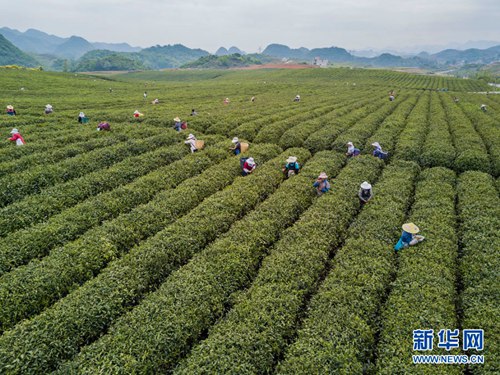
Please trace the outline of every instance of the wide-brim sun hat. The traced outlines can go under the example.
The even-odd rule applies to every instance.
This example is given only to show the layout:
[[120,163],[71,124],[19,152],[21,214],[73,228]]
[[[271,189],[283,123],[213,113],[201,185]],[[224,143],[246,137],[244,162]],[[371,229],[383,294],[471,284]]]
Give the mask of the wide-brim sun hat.
[[236,143],[240,141],[239,140],[238,137],[234,137],[232,140],[232,143]]
[[141,113],[137,110],[133,112],[135,113],[133,114],[139,114]]
[[48,104],[44,107],[48,108],[52,108],[52,105]]
[[251,157],[247,159],[247,163],[250,165],[254,165],[255,163],[254,159]]
[[351,142],[347,142],[347,145],[353,146],[353,143]]
[[15,108],[11,105],[7,105],[7,107],[5,108],[9,109],[13,109]]
[[291,156],[287,158],[286,161],[288,163],[293,163],[297,161],[297,157],[293,156]]
[[175,117],[173,120],[173,121],[180,122],[181,121],[179,117]]
[[421,230],[413,223],[406,223],[402,225],[402,229],[406,232],[413,234],[415,234],[419,232]]
[[379,147],[381,147],[379,143],[377,142],[373,142],[371,145],[375,147],[381,148]]
[[321,172],[319,176],[317,177],[320,179],[327,179],[328,177],[326,173],[325,172]]
[[366,181],[365,181],[359,186],[363,189],[367,190],[372,188],[371,184]]
[[192,134],[189,134],[187,138],[188,139],[193,139],[196,137]]
[[15,129],[12,129],[10,133],[13,134],[19,133],[19,132],[17,128],[13,128]]

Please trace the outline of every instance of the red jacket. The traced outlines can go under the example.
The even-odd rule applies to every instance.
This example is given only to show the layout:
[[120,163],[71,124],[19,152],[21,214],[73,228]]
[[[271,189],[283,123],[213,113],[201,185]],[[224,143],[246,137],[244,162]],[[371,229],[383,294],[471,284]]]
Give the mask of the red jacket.
[[23,138],[19,133],[14,133],[11,138],[8,138],[8,140],[12,141],[16,141],[16,145],[25,144],[25,142]]
[[243,170],[248,173],[252,172],[255,169],[256,165],[257,164],[254,164],[250,166],[246,160],[243,166]]

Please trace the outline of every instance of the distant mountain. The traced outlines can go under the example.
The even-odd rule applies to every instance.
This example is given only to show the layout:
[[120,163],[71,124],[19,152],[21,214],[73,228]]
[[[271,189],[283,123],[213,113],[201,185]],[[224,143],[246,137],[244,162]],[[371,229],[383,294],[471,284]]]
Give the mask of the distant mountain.
[[4,35],[6,39],[7,39],[17,47],[26,52],[32,52],[40,54],[51,53],[57,48],[57,46],[65,42],[68,38],[62,38],[33,29],[29,29],[24,32],[23,32],[5,27],[0,28],[0,33]]
[[285,58],[305,60],[310,60],[309,52],[311,52],[306,48],[302,47],[298,49],[292,49],[286,45],[278,44],[269,44],[262,52],[262,54],[273,56],[281,58]]
[[174,68],[196,60],[201,57],[210,55],[208,52],[200,49],[191,49],[181,44],[174,44],[176,45],[156,46],[144,49],[137,53],[144,65],[152,69]]
[[184,64],[195,61],[199,58],[205,56],[209,56],[208,52],[198,49],[191,49],[180,44],[175,45],[157,46],[144,49],[139,52],[117,52],[106,50],[92,50],[83,55],[76,63],[72,70],[79,71],[120,70],[137,70],[152,69],[175,68],[179,67]]
[[127,43],[108,43],[98,42],[94,42],[92,43],[91,43],[95,49],[100,50],[108,50],[118,52],[138,52],[142,50],[142,48],[138,47],[133,47],[131,46]]
[[76,59],[84,55],[85,53],[95,49],[93,45],[83,38],[75,36],[71,36],[70,38],[55,48],[54,53],[56,56],[60,56],[72,59]]
[[338,62],[350,62],[355,60],[355,57],[346,50],[342,48],[335,47],[317,48],[310,50],[303,47],[297,49],[293,49],[285,45],[277,44],[272,44],[267,46],[262,53],[266,55],[289,59],[294,59],[308,61],[312,60],[317,57]]
[[143,70],[146,68],[137,54],[133,53],[124,53],[105,50],[94,50],[85,54],[78,60],[78,64],[74,67],[73,71],[100,71]]
[[244,55],[247,53],[234,46],[233,46],[228,49],[229,54],[237,54]]
[[93,43],[89,42],[83,38],[77,36],[73,36],[69,38],[64,38],[48,34],[44,32],[34,29],[29,29],[23,32],[6,27],[2,27],[0,32],[7,39],[17,47],[24,51],[39,54],[43,54],[54,55],[58,57],[69,58],[81,57],[85,52],[96,49],[104,49],[119,52],[137,52],[142,49],[138,47],[133,47],[126,43],[107,43],[97,42]]
[[452,49],[448,49],[429,56],[429,59],[437,62],[440,64],[451,65],[455,65],[475,63],[488,64],[494,62],[500,61],[500,45],[499,45],[485,49],[468,49],[463,51]]
[[2,35],[0,33],[0,65],[17,65],[29,67],[35,67],[41,65],[35,59],[25,53],[15,46]]
[[234,46],[233,46],[228,49],[227,49],[224,47],[220,47],[215,53],[216,56],[222,56],[236,54],[245,55],[246,53],[238,48]]
[[215,52],[215,56],[225,56],[229,54],[228,50],[225,47],[221,47]]
[[269,60],[265,56],[257,55],[243,55],[237,53],[233,54],[220,56],[212,55],[202,57],[195,61],[182,65],[181,68],[215,69],[222,69],[240,67],[244,67],[254,65],[259,65],[263,63],[263,60]]

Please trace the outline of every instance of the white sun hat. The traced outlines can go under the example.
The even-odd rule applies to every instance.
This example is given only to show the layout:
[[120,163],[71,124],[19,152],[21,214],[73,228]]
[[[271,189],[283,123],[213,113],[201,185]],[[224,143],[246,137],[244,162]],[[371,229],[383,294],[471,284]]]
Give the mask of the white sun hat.
[[381,148],[380,144],[377,142],[373,142],[371,145],[378,148]]
[[360,186],[362,189],[367,190],[372,188],[371,184],[366,181],[364,181]]
[[317,177],[320,179],[327,179],[328,177],[326,173],[325,172],[321,172],[319,176]]
[[246,160],[249,165],[254,165],[255,163],[254,159],[251,157]]
[[15,129],[12,129],[10,133],[13,134],[19,133],[19,132],[17,128],[13,128]]
[[287,160],[286,158],[286,162],[289,163],[295,163],[297,161],[297,157],[293,156],[290,156],[290,158],[289,156]]
[[347,145],[353,146],[353,143],[349,141],[348,143],[347,141]]
[[238,143],[239,141],[238,137],[234,137],[232,140],[232,143]]
[[188,139],[195,139],[195,136],[193,134],[189,134],[187,138]]
[[175,117],[173,120],[173,121],[178,122],[180,122],[181,121],[179,117]]

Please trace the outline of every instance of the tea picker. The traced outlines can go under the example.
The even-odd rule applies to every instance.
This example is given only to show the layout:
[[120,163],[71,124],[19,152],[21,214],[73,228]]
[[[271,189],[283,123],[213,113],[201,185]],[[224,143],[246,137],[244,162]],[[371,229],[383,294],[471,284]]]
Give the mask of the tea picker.
[[15,129],[12,129],[10,133],[13,135],[7,140],[15,142],[17,146],[21,146],[25,144],[25,141],[19,132],[18,129],[14,128]]
[[232,139],[232,142],[234,146],[229,149],[232,150],[234,154],[234,155],[238,155],[243,152],[246,152],[249,148],[249,144],[244,142],[240,142],[237,136]]
[[353,143],[351,142],[347,142],[347,149],[346,156],[349,157],[357,156],[360,154],[360,150],[354,147]]
[[480,108],[483,112],[487,112],[487,106],[485,104],[481,104]]
[[415,245],[423,241],[426,237],[417,234],[421,230],[413,223],[407,223],[402,225],[402,229],[403,229],[401,237],[397,243],[394,247],[394,249],[396,252],[404,248]]
[[7,105],[6,110],[7,115],[14,116],[18,115],[17,114],[13,106],[11,105]]
[[53,113],[53,109],[52,105],[48,104],[45,107],[44,113],[47,114]]
[[328,181],[328,177],[326,173],[325,172],[321,172],[317,179],[313,184],[313,187],[315,187],[317,192],[317,195],[320,196],[325,193],[329,191],[331,187],[329,182]]
[[99,124],[97,128],[98,131],[109,131],[111,130],[110,125],[110,124],[106,122],[103,122],[99,123]]
[[293,101],[296,102],[300,102],[300,95],[296,95],[296,96]]
[[360,185],[360,189],[358,193],[358,196],[362,205],[366,203],[373,197],[372,186],[366,181],[365,181]]
[[286,164],[282,169],[282,170],[285,176],[285,178],[288,178],[299,173],[300,169],[300,165],[297,161],[297,157],[293,156],[291,156],[286,160]]
[[177,131],[179,132],[182,130],[187,129],[187,123],[185,122],[181,122],[180,118],[178,117],[173,118],[174,124],[173,128]]
[[184,143],[190,146],[191,153],[192,153],[196,152],[204,147],[204,141],[200,140],[197,140],[195,136],[193,134],[189,134],[186,141]]
[[85,112],[80,112],[78,116],[78,123],[84,124],[88,123],[89,120],[84,113]]
[[375,148],[372,155],[383,160],[386,160],[388,157],[388,153],[383,151],[380,144],[377,142],[375,142],[371,144]]
[[246,176],[254,171],[256,167],[256,164],[253,158],[251,157],[247,158],[241,158],[240,160],[240,164],[242,168],[242,176]]

